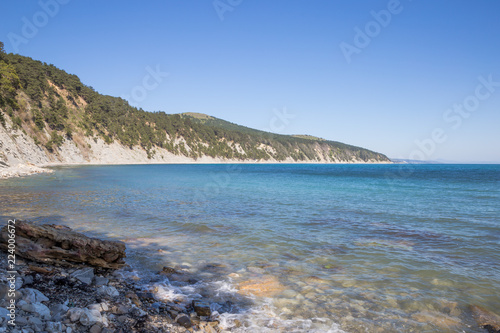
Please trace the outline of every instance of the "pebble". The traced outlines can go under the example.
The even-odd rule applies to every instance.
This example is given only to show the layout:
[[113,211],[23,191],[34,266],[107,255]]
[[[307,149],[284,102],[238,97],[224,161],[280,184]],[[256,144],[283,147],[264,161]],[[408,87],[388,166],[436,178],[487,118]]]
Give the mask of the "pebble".
[[34,303],[32,304],[26,304],[21,307],[21,309],[27,312],[36,314],[44,319],[50,319],[50,317],[51,317],[49,308],[43,304],[39,303]]
[[68,310],[69,320],[70,318],[71,322],[74,322],[79,321],[80,318],[83,313],[83,309],[79,308],[72,308]]
[[58,322],[47,322],[45,326],[45,330],[50,333],[58,333],[63,332],[62,323]]
[[31,317],[28,317],[28,323],[36,328],[37,331],[42,331],[43,329],[44,324],[43,323],[39,318],[33,316],[29,316]]
[[23,326],[28,325],[28,319],[24,316],[16,316],[16,325]]
[[89,331],[91,333],[101,333],[102,329],[100,325],[96,324],[92,326]]
[[102,322],[102,317],[99,311],[94,309],[90,310],[88,309],[84,309],[83,312],[80,317],[79,321],[82,325],[87,326],[91,326],[97,323],[98,322]]
[[25,285],[31,285],[33,282],[33,277],[30,275],[28,275],[23,278],[24,284]]
[[[109,273],[86,267],[74,270],[52,265],[36,263],[27,260],[24,271],[20,268],[20,275],[25,277],[18,280],[18,299],[16,304],[18,311],[16,318],[17,329],[9,330],[6,325],[5,317],[9,312],[4,297],[0,301],[0,332],[25,333],[43,332],[48,333],[78,333],[82,332],[101,333],[121,333],[137,331],[133,326],[139,324],[142,332],[157,332],[160,327],[173,333],[187,332],[221,332],[217,322],[206,323],[212,313],[209,302],[203,297],[190,304],[187,298],[181,299],[177,297],[168,305],[155,299],[155,294],[159,291],[152,288],[144,289],[144,282],[137,284],[131,279],[118,277],[131,275],[123,271]],[[0,282],[0,294],[6,295],[7,289]],[[3,272],[0,267],[0,280]],[[140,320],[146,316],[148,320]],[[204,331],[198,325],[205,327]],[[94,275],[96,271],[101,275]]]
[[111,286],[106,286],[102,285],[104,286],[99,287],[97,291],[98,293],[99,294],[112,297],[117,296],[119,296],[119,293],[115,287]]
[[192,324],[190,318],[185,314],[179,314],[175,319],[176,322],[180,325],[186,328],[188,328],[192,327]]
[[5,309],[7,308],[1,308],[0,306],[0,319],[6,318],[6,316],[10,313],[9,310]]
[[95,286],[99,287],[101,286],[108,285],[109,281],[109,279],[101,276],[95,276],[94,281]]
[[22,299],[28,303],[32,303],[43,302],[49,301],[49,299],[39,291],[35,289],[29,288],[25,288],[20,290],[20,291],[22,295]]
[[90,285],[91,284],[94,277],[94,269],[92,268],[85,268],[76,271],[71,274],[71,277],[75,278],[84,283],[88,285]]
[[50,309],[51,313],[53,316],[57,314],[66,313],[69,309],[67,305],[58,303],[50,306]]

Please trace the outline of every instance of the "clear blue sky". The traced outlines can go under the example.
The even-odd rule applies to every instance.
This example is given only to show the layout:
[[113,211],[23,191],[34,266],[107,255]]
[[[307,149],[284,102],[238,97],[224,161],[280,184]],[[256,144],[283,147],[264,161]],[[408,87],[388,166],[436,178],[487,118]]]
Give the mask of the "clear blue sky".
[[[27,1],[5,0],[0,3],[0,38],[5,44],[6,51],[19,53],[57,66],[80,77],[83,82],[101,93],[116,96],[137,96],[130,101],[148,111],[162,110],[168,113],[201,112],[258,129],[269,129],[286,134],[309,134],[369,148],[395,158],[418,158],[460,161],[500,161],[500,2],[496,0],[458,1],[405,0],[397,1],[267,0],[173,1],[96,1],[64,0],[55,8],[55,0]],[[149,77],[147,68],[169,73],[157,84]],[[466,103],[466,109],[451,109],[454,105]],[[291,115],[281,119],[276,115],[284,112]],[[31,23],[38,31],[29,30]],[[378,13],[378,22],[372,12]]]

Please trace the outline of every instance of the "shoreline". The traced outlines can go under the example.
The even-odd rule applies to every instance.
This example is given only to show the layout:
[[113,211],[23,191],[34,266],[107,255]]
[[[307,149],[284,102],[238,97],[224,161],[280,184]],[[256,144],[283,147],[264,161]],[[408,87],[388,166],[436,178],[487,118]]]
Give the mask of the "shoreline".
[[58,163],[54,162],[35,165],[28,162],[6,167],[0,168],[0,180],[5,179],[22,177],[45,173],[52,173],[55,171],[49,168],[58,167],[62,167],[69,166],[73,167],[94,166],[109,166],[132,165],[220,165],[238,164],[243,165],[256,165],[260,164],[265,165],[272,165],[270,164],[283,165],[287,164],[294,165],[370,165],[381,164],[379,165],[395,164],[392,162],[354,162],[350,163],[344,162],[292,162],[286,161],[282,162],[276,161],[239,161],[235,160],[221,161],[197,161],[193,160],[180,162],[176,161],[168,162],[140,162],[140,161],[128,163],[91,163],[80,163],[62,162]]
[[[61,225],[38,224],[19,220],[15,223],[2,227],[0,241],[0,332],[34,332],[63,333],[162,332],[181,333],[185,332],[200,333],[205,332],[216,333],[221,332],[218,312],[210,310],[210,304],[202,297],[187,301],[174,295],[163,296],[157,291],[161,286],[176,280],[171,273],[185,275],[184,272],[168,267],[148,278],[140,277],[124,259],[125,255],[125,244],[118,241],[111,241],[88,236]],[[12,261],[7,246],[10,233],[14,233],[17,239],[22,240],[15,248],[16,257]],[[31,253],[31,246],[22,244],[36,242],[43,250]],[[63,238],[67,245],[61,245],[56,242]],[[94,257],[99,249],[109,249]],[[41,239],[44,245],[38,244]]]
[[[96,267],[84,264],[77,264],[72,267],[36,262],[20,257],[16,263],[16,272],[15,287],[16,299],[13,319],[6,314],[12,312],[8,306],[7,288],[0,290],[1,299],[0,310],[0,332],[8,332],[14,323],[19,332],[29,329],[33,332],[74,333],[148,332],[193,333],[220,332],[217,314],[211,312],[207,302],[201,300],[185,304],[176,299],[171,300],[159,299],[155,288],[144,289],[146,282],[139,278],[129,266],[115,270]],[[0,275],[8,276],[8,272],[2,268],[7,266],[7,254],[2,250]],[[166,278],[159,272],[157,276],[158,282]]]
[[53,173],[54,171],[45,167],[36,165],[29,163],[24,164],[20,164],[13,166],[3,167],[5,168],[0,168],[0,179],[18,178],[37,174],[46,173]]

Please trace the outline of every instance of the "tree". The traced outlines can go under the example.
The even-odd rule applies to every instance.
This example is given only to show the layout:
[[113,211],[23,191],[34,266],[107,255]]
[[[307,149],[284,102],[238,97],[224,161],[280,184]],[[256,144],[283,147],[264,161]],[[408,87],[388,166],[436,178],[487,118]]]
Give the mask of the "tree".
[[20,88],[20,81],[18,76],[13,66],[4,62],[3,60],[0,60],[0,106],[2,106],[6,103],[13,107],[13,108],[17,108],[18,106],[15,98],[17,94],[17,89]]

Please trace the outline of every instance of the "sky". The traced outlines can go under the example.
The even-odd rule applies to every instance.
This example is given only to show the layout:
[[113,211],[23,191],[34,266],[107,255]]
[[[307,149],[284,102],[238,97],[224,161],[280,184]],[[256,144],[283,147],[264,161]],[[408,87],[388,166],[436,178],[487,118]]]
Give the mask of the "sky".
[[314,1],[284,0],[205,0],[201,1],[55,0],[28,1],[2,0],[0,4],[0,41],[4,42],[6,51],[28,56],[56,66],[80,77],[83,83],[103,94],[125,98],[133,105],[148,111],[164,111],[168,113],[200,112],[253,128],[284,134],[308,134],[367,148],[394,158],[464,162],[500,162],[500,4],[498,0],[455,1],[407,0]]

